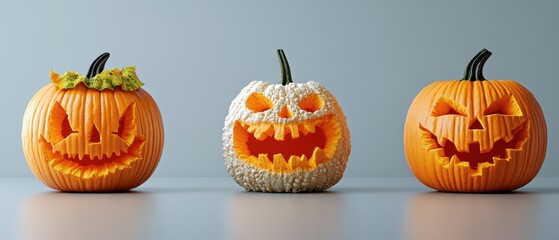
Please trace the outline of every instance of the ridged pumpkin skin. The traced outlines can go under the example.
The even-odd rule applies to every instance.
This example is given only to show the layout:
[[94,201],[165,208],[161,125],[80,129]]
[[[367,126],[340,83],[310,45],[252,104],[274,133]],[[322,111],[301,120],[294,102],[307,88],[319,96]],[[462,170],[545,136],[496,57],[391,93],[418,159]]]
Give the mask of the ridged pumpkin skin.
[[161,115],[153,98],[142,87],[132,91],[124,91],[120,88],[99,90],[87,87],[82,83],[78,83],[74,88],[61,89],[52,83],[39,90],[31,99],[24,114],[22,132],[23,151],[31,171],[40,180],[49,187],[63,191],[76,192],[102,192],[125,191],[139,186],[149,178],[158,164],[162,152],[164,135]]
[[[281,84],[273,84],[261,81],[253,81],[241,91],[231,104],[224,124],[223,133],[224,158],[227,169],[232,178],[241,186],[250,191],[277,192],[299,192],[322,191],[334,185],[342,178],[351,149],[349,130],[342,110],[333,95],[317,82],[297,83],[285,81]],[[288,66],[286,61],[283,66]]]
[[488,192],[509,191],[522,187],[531,181],[537,174],[544,161],[547,143],[547,129],[543,113],[536,99],[526,88],[512,80],[486,80],[480,81],[458,80],[437,81],[424,88],[414,99],[409,109],[404,128],[404,148],[407,161],[413,173],[423,184],[440,191],[461,192]]

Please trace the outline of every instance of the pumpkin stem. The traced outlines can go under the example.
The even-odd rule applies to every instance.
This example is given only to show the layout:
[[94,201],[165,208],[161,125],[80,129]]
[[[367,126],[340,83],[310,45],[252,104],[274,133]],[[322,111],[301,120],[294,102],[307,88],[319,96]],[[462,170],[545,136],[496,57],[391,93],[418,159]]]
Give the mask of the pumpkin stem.
[[284,52],[283,49],[278,49],[277,52],[278,57],[280,62],[282,78],[281,80],[281,84],[285,86],[286,85],[290,83],[293,83],[290,70],[289,64],[287,60]]
[[95,59],[91,65],[88,72],[87,77],[89,79],[93,78],[96,75],[100,73],[104,70],[104,67],[106,62],[110,56],[111,55],[107,52],[105,52]]
[[483,75],[483,69],[484,65],[487,60],[492,54],[491,52],[484,48],[473,57],[468,64],[464,73],[464,78],[463,76],[462,80],[476,81],[477,80],[481,81],[486,80]]

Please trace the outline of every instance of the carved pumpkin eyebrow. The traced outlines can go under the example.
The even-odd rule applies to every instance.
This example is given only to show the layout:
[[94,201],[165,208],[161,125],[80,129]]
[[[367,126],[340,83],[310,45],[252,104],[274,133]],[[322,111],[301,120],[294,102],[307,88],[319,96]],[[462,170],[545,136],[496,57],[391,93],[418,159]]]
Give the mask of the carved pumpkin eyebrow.
[[497,114],[513,116],[523,116],[522,110],[521,109],[518,103],[515,98],[511,95],[507,95],[495,101],[484,111],[484,115],[490,115]]
[[451,99],[443,97],[441,97],[436,103],[432,110],[431,115],[435,117],[447,115],[455,115],[468,116],[466,108],[461,104]]

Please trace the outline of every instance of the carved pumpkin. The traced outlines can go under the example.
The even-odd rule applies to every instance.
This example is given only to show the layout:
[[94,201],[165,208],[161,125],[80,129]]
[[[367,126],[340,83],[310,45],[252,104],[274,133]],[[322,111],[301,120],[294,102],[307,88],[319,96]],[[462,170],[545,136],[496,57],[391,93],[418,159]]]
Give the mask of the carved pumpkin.
[[320,191],[331,187],[341,179],[350,153],[350,138],[344,114],[333,95],[317,82],[293,83],[288,63],[281,48],[278,53],[282,69],[282,84],[272,84],[261,81],[254,81],[244,88],[231,103],[223,131],[224,157],[226,166],[233,179],[241,186],[250,191],[283,192]]
[[486,192],[514,190],[528,183],[536,176],[545,158],[547,138],[546,124],[541,108],[533,95],[519,83],[511,80],[485,80],[482,72],[484,64],[492,53],[483,48],[469,63],[462,80],[437,81],[424,88],[414,99],[409,109],[404,128],[404,149],[409,166],[416,177],[427,186],[442,191],[465,192]]
[[22,134],[23,150],[28,164],[34,175],[49,187],[65,191],[97,192],[102,191],[122,191],[137,187],[149,178],[155,169],[160,159],[163,143],[163,127],[160,112],[153,98],[139,86],[144,85],[138,79],[134,67],[127,67],[120,70],[116,69],[103,71],[104,65],[109,57],[109,53],[104,53],[94,61],[87,76],[83,76],[76,72],[67,72],[62,76],[51,71],[51,83],[40,90],[31,98],[24,115]]

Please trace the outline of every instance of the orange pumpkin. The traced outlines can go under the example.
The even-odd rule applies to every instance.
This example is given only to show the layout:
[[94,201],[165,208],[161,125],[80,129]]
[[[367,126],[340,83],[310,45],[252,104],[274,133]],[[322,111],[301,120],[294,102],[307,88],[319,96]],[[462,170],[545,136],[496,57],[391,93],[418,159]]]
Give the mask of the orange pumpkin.
[[49,187],[64,191],[93,192],[122,191],[137,187],[148,179],[155,169],[161,156],[164,135],[161,115],[153,98],[141,87],[143,83],[136,77],[135,66],[103,71],[104,65],[110,55],[106,52],[94,61],[87,76],[83,76],[76,72],[66,72],[63,76],[51,71],[51,83],[39,90],[31,99],[24,114],[22,133],[23,150],[28,164],[34,175]]
[[413,173],[422,183],[436,190],[458,192],[480,192],[509,191],[522,187],[535,177],[543,163],[546,151],[547,135],[546,125],[543,113],[534,96],[520,84],[511,80],[485,80],[482,72],[484,64],[492,53],[483,48],[469,63],[463,80],[437,81],[424,88],[414,99],[409,109],[404,128],[404,147],[407,161]]

